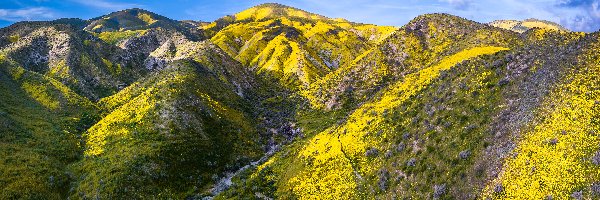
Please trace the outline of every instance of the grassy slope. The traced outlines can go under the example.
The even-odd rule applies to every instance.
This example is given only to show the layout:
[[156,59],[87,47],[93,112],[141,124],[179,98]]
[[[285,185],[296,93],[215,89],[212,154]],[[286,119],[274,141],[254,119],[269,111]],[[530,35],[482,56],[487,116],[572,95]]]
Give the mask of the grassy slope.
[[333,70],[345,65],[366,50],[393,32],[395,28],[389,27],[350,23],[345,21],[337,21],[289,7],[269,5],[258,6],[239,13],[234,16],[234,21],[228,26],[217,32],[211,39],[224,50],[243,64],[255,69],[259,72],[277,77],[281,83],[289,88],[296,89],[300,86],[306,86]]
[[26,69],[45,75],[61,82],[74,91],[84,97],[95,100],[116,93],[118,85],[131,83],[145,72],[136,67],[132,67],[129,62],[123,61],[124,52],[118,47],[105,43],[102,39],[112,42],[122,39],[124,33],[120,32],[100,34],[98,39],[93,34],[80,30],[75,27],[57,22],[35,22],[17,24],[3,29],[1,34],[5,37],[11,35],[18,36],[17,40],[1,47],[3,53]]
[[[600,127],[598,121],[599,106],[598,87],[599,60],[597,53],[598,47],[597,34],[586,35],[580,42],[573,44],[584,47],[577,50],[576,65],[567,64],[556,86],[552,87],[548,95],[537,110],[535,119],[528,128],[524,129],[518,139],[517,147],[511,156],[504,161],[503,169],[498,178],[490,182],[484,191],[484,196],[502,199],[511,199],[570,198],[581,192],[582,197],[589,198],[598,198],[598,189],[591,186],[600,180],[598,164],[594,164],[597,160],[599,140],[597,133]],[[498,186],[504,189],[498,192]]]
[[[403,136],[397,133],[399,126],[410,124],[410,120],[404,121],[389,120],[391,115],[401,115],[394,113],[401,105],[437,79],[441,71],[446,70],[466,59],[480,55],[491,54],[504,48],[487,47],[466,50],[448,58],[418,73],[411,74],[404,80],[398,82],[370,103],[365,104],[351,114],[346,121],[337,126],[333,126],[324,131],[295,144],[257,168],[255,172],[247,177],[246,183],[264,182],[255,180],[267,179],[272,185],[262,183],[267,190],[257,192],[262,192],[282,198],[295,197],[311,197],[332,198],[336,197],[351,198],[363,198],[378,194],[371,188],[377,184],[377,174],[387,159],[383,159],[381,155],[375,159],[366,155],[366,151],[372,148],[379,149],[379,154],[384,154],[386,148],[395,154],[396,144]],[[228,195],[238,195],[245,193],[241,191],[232,190]],[[407,149],[418,151],[408,145]],[[419,155],[426,159],[428,155]],[[413,130],[406,126],[406,130]],[[420,87],[407,87],[412,85]],[[415,173],[420,176],[423,174]]]
[[518,45],[518,41],[515,35],[503,30],[485,26],[478,23],[454,16],[442,14],[432,14],[419,16],[384,40],[378,45],[356,57],[346,65],[330,73],[310,86],[303,94],[311,103],[314,108],[328,110],[349,107],[353,108],[358,104],[367,100],[380,90],[392,82],[400,79],[405,75],[419,70],[451,54],[470,48],[489,45],[512,46]]
[[537,28],[553,30],[565,31],[568,32],[569,30],[556,23],[542,20],[532,19],[527,19],[523,21],[511,20],[497,20],[489,23],[490,25],[501,28],[521,33],[525,32],[530,29]]
[[182,62],[151,76],[140,84],[136,84],[109,99],[125,103],[111,109],[103,119],[87,131],[86,138],[86,146],[85,157],[77,168],[83,176],[78,182],[77,191],[73,196],[80,198],[134,198],[161,197],[182,198],[188,195],[204,191],[214,181],[212,176],[235,168],[238,164],[254,159],[260,155],[254,124],[245,112],[243,101],[201,66],[186,62]]
[[95,118],[95,110],[91,102],[79,96],[57,81],[39,74],[25,70],[11,62],[0,59],[0,93],[3,98],[0,102],[0,175],[0,198],[13,199],[55,199],[64,198],[68,192],[71,174],[65,170],[66,166],[80,158],[81,146],[79,137],[84,130],[89,127]]
[[[343,113],[313,111],[304,113],[298,118],[303,129],[311,135],[288,146],[262,165],[248,170],[235,179],[236,185],[218,198],[265,196],[281,198],[404,198],[476,198],[482,195],[494,198],[568,197],[580,191],[589,198],[594,195],[592,184],[597,184],[597,166],[592,163],[598,153],[595,127],[596,103],[594,78],[597,63],[592,43],[578,43],[582,34],[537,29],[528,32],[521,42],[507,37],[500,40],[492,39],[505,36],[503,31],[496,32],[492,38],[482,32],[467,36],[457,46],[447,45],[445,52],[459,51],[471,45],[502,44],[515,48],[510,51],[463,63],[443,74],[421,90],[417,80],[409,73],[354,111],[346,118]],[[379,107],[372,105],[388,91],[403,91],[389,96],[392,101],[382,101]],[[568,136],[550,137],[561,132],[552,129],[568,129],[574,132]],[[516,157],[505,159],[515,146]],[[586,51],[576,51],[582,46],[592,46]],[[577,62],[572,62],[572,56],[582,54]],[[442,55],[441,61],[431,60],[435,64],[450,58]],[[496,169],[495,159],[505,163]],[[557,145],[548,145],[553,138],[559,141]],[[419,74],[430,71],[426,68],[413,73]],[[577,143],[577,150],[569,150]],[[445,48],[433,44],[432,48]],[[580,70],[572,66],[584,66]],[[500,178],[495,178],[501,169]],[[555,108],[559,103],[565,106]],[[567,156],[568,160],[557,158]]]

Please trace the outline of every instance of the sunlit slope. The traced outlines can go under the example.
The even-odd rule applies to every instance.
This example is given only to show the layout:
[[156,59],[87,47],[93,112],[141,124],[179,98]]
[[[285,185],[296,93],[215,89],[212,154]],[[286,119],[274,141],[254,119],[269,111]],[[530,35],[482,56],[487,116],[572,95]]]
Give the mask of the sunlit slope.
[[148,29],[154,27],[165,26],[169,28],[174,28],[177,26],[177,22],[169,19],[141,9],[129,9],[115,12],[114,12],[104,16],[96,18],[90,20],[91,22],[83,30],[101,33],[102,32],[120,31],[129,30],[139,30]]
[[600,72],[600,60],[597,53],[599,45],[597,33],[587,36],[574,45],[583,46],[583,49],[577,49],[576,65],[569,65],[561,76],[559,84],[552,88],[549,94],[538,109],[534,122],[526,129],[522,131],[515,150],[505,161],[501,172],[498,178],[489,183],[484,192],[484,196],[496,199],[530,199],[553,198],[559,199],[576,198],[597,198],[599,194],[598,185],[600,178],[600,155],[597,150],[600,143],[598,138],[600,105],[598,76]]
[[558,24],[553,22],[543,20],[531,19],[527,19],[522,21],[514,20],[496,20],[492,22],[489,23],[489,25],[521,33],[525,32],[530,29],[535,28],[562,31],[570,31]]
[[[386,159],[396,152],[398,147],[383,145],[392,139],[402,138],[402,135],[397,133],[398,126],[411,120],[403,121],[389,121],[393,112],[406,102],[438,79],[439,75],[442,71],[447,70],[459,63],[478,56],[495,53],[507,49],[499,47],[480,47],[462,51],[418,72],[407,75],[404,79],[393,84],[380,95],[370,102],[365,104],[351,114],[341,125],[332,127],[310,138],[306,141],[294,145],[284,153],[275,156],[265,164],[261,166],[249,177],[250,181],[254,179],[264,179],[274,181],[272,185],[267,185],[267,192],[270,186],[272,195],[282,198],[294,197],[309,198],[324,198],[328,199],[337,198],[363,198],[376,195],[377,175],[381,170],[384,162],[379,154],[386,154]],[[411,148],[411,144],[405,144],[404,148]],[[413,151],[417,151],[419,147],[412,147]],[[393,171],[387,171],[387,178]],[[391,149],[385,153],[384,148]]]
[[[455,56],[441,56],[441,60],[413,73],[409,73],[374,95],[372,99],[365,102],[348,117],[343,117],[324,131],[300,140],[282,151],[264,164],[240,175],[234,187],[222,197],[259,194],[277,198],[309,198],[313,195],[334,193],[334,196],[320,196],[320,198],[336,198],[337,192],[357,194],[359,198],[414,198],[418,199],[439,198],[471,199],[483,196],[482,192],[495,190],[496,186],[492,181],[502,169],[504,160],[511,157],[513,149],[519,144],[517,138],[545,114],[536,114],[538,108],[544,108],[543,99],[552,98],[550,91],[573,71],[569,69],[583,63],[575,58],[582,53],[577,46],[588,46],[584,41],[595,37],[586,37],[582,34],[539,29],[535,29],[526,33],[518,42],[508,43],[511,49],[461,62],[456,66],[441,72],[438,78],[435,66],[443,66]],[[308,134],[317,126],[310,123],[331,123],[328,115],[312,115],[315,119],[308,123],[300,123]],[[587,195],[591,195],[593,181],[587,183]],[[422,77],[431,77],[433,81],[428,82]],[[503,195],[501,189],[493,195]],[[569,195],[580,190],[570,190]],[[594,56],[589,50],[587,56]]]
[[313,107],[327,110],[352,107],[359,103],[367,100],[380,90],[396,80],[402,79],[406,75],[417,71],[450,55],[469,48],[485,46],[503,46],[510,47],[518,45],[520,42],[516,36],[508,31],[487,26],[455,16],[444,14],[431,14],[417,17],[387,38],[378,45],[356,57],[353,61],[335,70],[313,84],[302,93],[311,103]]
[[[90,21],[72,19],[68,20],[58,20],[46,22],[20,22],[0,30],[0,51],[4,54],[27,69],[53,78],[63,83],[77,93],[92,100],[96,100],[111,95],[145,75],[153,69],[152,63],[146,63],[149,54],[167,42],[182,43],[186,41],[200,41],[199,29],[182,25],[183,22],[176,21],[139,9],[131,9],[113,13]],[[87,25],[93,24],[99,21],[106,22],[123,23],[121,28],[98,29],[90,30],[83,28]],[[135,22],[128,18],[132,17],[136,19],[140,16],[151,17],[145,20],[155,22],[150,25],[139,26],[130,24]]]
[[0,189],[0,199],[56,199],[65,198],[68,192],[70,179],[74,177],[65,168],[71,163],[80,158],[80,153],[82,149],[79,138],[85,129],[90,126],[95,118],[95,110],[91,102],[84,98],[79,96],[58,81],[23,68],[13,61],[7,61],[4,56],[0,56]]
[[337,21],[288,7],[279,7],[271,4],[267,4],[249,9],[235,15],[229,25],[220,30],[212,37],[212,41],[241,63],[255,70],[259,73],[277,77],[283,85],[296,90],[300,86],[306,86],[333,70],[350,63],[354,58],[374,45],[394,31],[393,27],[378,26],[352,23],[344,21]]
[[88,20],[86,27],[83,30],[96,33],[111,33],[126,32],[155,29],[161,29],[175,31],[179,32],[194,40],[203,38],[197,29],[199,28],[197,24],[173,20],[163,16],[153,13],[149,11],[137,8],[128,9],[115,12],[99,17]]
[[136,77],[135,71],[117,63],[112,64],[111,60],[116,60],[115,55],[118,51],[116,47],[112,47],[95,38],[90,34],[78,29],[70,24],[64,24],[55,21],[48,22],[17,23],[0,31],[0,39],[13,39],[0,46],[0,52],[19,64],[26,69],[48,76],[63,83],[80,95],[93,99],[97,99],[108,94],[117,89],[119,84]]
[[[209,41],[196,42],[185,40],[179,43],[171,41],[167,41],[148,55],[149,56],[145,62],[157,72],[167,67],[170,63],[180,61],[192,61],[202,66],[213,76],[227,86],[229,90],[234,92],[240,96],[244,96],[255,83],[252,74],[237,62],[230,57],[223,51]],[[124,88],[120,93],[101,99],[98,103],[103,108],[111,110],[126,103],[131,100],[131,96],[136,95],[143,91],[138,88],[144,88],[151,87],[152,81],[140,81],[132,84],[132,87]],[[146,78],[156,78],[156,76],[150,76]],[[211,87],[207,87],[204,89],[211,89]]]
[[213,176],[228,170],[233,170],[241,164],[257,158],[261,152],[254,122],[248,115],[245,102],[202,65],[187,61],[178,61],[159,72],[154,73],[144,80],[117,94],[117,98],[109,97],[107,101],[121,101],[125,103],[107,104],[120,106],[115,107],[101,120],[87,131],[85,157],[76,167],[81,176],[72,197],[77,198],[146,198],[150,197],[173,198],[181,198],[205,191],[214,181]]

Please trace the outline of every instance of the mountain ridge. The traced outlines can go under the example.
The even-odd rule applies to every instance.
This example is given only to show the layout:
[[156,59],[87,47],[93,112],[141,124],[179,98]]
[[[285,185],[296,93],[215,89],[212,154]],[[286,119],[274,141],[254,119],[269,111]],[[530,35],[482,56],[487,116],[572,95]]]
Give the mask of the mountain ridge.
[[542,20],[531,18],[522,21],[514,20],[496,20],[489,23],[488,24],[493,26],[510,30],[520,33],[526,32],[528,30],[534,28],[550,29],[555,30],[565,31],[569,31],[569,30],[554,22],[543,20]]

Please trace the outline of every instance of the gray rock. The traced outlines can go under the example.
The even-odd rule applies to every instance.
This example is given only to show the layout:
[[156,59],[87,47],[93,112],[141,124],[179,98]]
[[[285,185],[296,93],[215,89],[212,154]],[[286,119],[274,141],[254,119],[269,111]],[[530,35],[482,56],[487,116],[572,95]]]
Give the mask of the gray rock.
[[406,147],[406,145],[402,142],[398,144],[396,148],[397,153],[398,152],[402,152]]
[[407,166],[412,167],[414,167],[416,164],[416,159],[414,158],[410,158],[407,162]]
[[506,78],[504,78],[498,82],[499,87],[500,86],[504,86],[509,84],[511,82]]
[[375,157],[379,154],[379,150],[375,148],[371,147],[370,148],[369,147],[365,153],[365,156],[370,157]]
[[439,185],[434,185],[433,190],[434,190],[433,197],[434,199],[438,199],[443,196],[446,192],[446,184],[443,184]]
[[592,163],[595,165],[600,165],[600,151],[597,151],[591,159]]
[[583,192],[581,191],[576,191],[572,193],[571,196],[573,198],[577,200],[579,200],[583,199]]
[[378,186],[382,191],[386,191],[388,188],[388,181],[390,177],[390,176],[389,172],[385,169],[381,169],[379,172],[379,177]]
[[501,184],[497,184],[494,188],[494,192],[497,193],[502,193],[504,190],[504,188],[502,184],[500,183]]
[[459,154],[459,158],[463,159],[467,159],[471,154],[472,153],[468,150],[463,150],[465,151],[461,151]]
[[599,197],[600,197],[600,182],[595,182],[597,183],[593,183],[590,188],[591,191],[594,196]]
[[393,153],[391,150],[387,150],[385,154],[384,153],[385,158],[388,158],[392,157]]

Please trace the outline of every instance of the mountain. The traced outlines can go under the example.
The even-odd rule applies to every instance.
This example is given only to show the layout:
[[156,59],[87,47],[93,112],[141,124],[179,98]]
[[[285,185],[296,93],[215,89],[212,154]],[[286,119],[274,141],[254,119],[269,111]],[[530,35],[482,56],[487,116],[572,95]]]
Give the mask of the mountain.
[[[372,47],[392,33],[396,28],[353,23],[333,20],[322,16],[278,4],[263,4],[238,13],[231,17],[231,25],[221,29],[210,39],[230,55],[249,67],[257,69],[259,73],[279,79],[282,85],[294,90],[298,90],[309,85],[326,74],[346,64],[362,52]],[[204,28],[210,31],[219,27],[218,20]]]
[[2,97],[0,104],[0,145],[2,160],[0,165],[2,188],[0,195],[4,198],[42,199],[46,198],[59,199],[68,191],[69,177],[65,170],[69,164],[77,161],[80,157],[80,133],[84,131],[98,119],[97,108],[92,101],[79,95],[62,83],[54,79],[36,72],[28,70],[9,60],[5,56],[0,56],[0,93]]
[[544,20],[540,20],[531,18],[533,19],[527,19],[522,21],[514,20],[496,20],[489,23],[489,25],[521,33],[533,28],[538,28],[556,30],[565,31],[569,31],[569,30],[556,23]]
[[556,24],[540,20],[500,21],[484,24],[447,14],[429,14],[418,16],[402,27],[381,26],[331,18],[280,4],[269,3],[259,5],[212,22],[178,21],[141,9],[128,9],[88,20],[62,19],[45,22],[20,22],[0,30],[0,184],[0,199],[530,199],[600,199],[600,140],[598,136],[600,107],[599,33],[570,32]]
[[[507,31],[490,27],[454,16],[443,14],[431,14],[417,17],[406,25],[397,30],[376,46],[364,52],[353,60],[352,63],[329,74],[311,86],[306,95],[314,107],[329,109],[335,108],[354,107],[352,104],[363,102],[393,82],[401,79],[408,74],[420,70],[424,67],[439,61],[443,56],[452,54],[465,49],[486,45],[505,46],[509,47],[518,44],[517,36]],[[447,26],[450,24],[458,24],[455,26]],[[491,36],[486,39],[485,35]],[[499,35],[503,37],[494,37]]]

